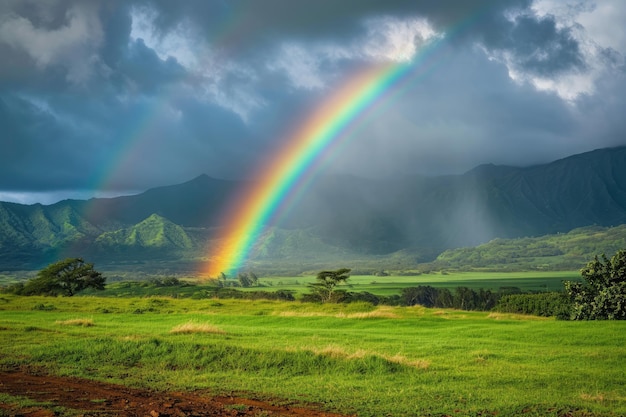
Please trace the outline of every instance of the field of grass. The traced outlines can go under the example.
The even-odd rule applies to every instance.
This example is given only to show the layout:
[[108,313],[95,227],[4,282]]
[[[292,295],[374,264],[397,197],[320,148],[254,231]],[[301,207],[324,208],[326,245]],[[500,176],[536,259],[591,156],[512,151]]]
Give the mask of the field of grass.
[[[351,276],[346,285],[340,288],[355,292],[366,291],[378,295],[388,295],[399,294],[402,288],[429,285],[435,287],[443,287],[451,289],[461,286],[477,289],[481,288],[486,289],[497,290],[502,287],[516,287],[524,291],[563,291],[563,280],[580,280],[580,271],[551,271],[549,272],[459,272],[422,274],[414,276],[385,276],[359,275]],[[290,290],[299,293],[308,291],[306,285],[315,281],[315,276],[262,278],[258,281],[272,290]]]
[[[70,375],[161,390],[205,390],[214,394],[232,394],[262,398],[280,398],[289,403],[310,402],[320,403],[330,410],[363,416],[458,415],[554,416],[561,415],[596,416],[626,416],[626,322],[572,322],[493,313],[427,309],[420,307],[377,307],[364,303],[322,305],[296,302],[93,297],[50,298],[0,295],[0,369],[23,365],[60,375]],[[379,281],[387,277],[367,277]]]
[[[383,276],[361,275],[351,276],[346,285],[341,285],[337,288],[353,292],[362,292],[366,291],[381,296],[388,296],[401,293],[402,288],[424,285],[453,289],[459,286],[469,287],[476,290],[481,288],[496,291],[501,288],[516,287],[525,292],[534,291],[563,291],[563,280],[581,280],[580,273],[576,271],[553,272],[476,272],[432,273],[413,276]],[[149,281],[144,281],[145,285],[141,285],[136,282],[125,281],[108,283],[105,291],[87,291],[88,296],[94,295],[106,297],[176,296],[181,297],[191,297],[196,293],[203,290],[205,285],[214,285],[197,278],[181,279],[181,282],[192,285],[171,287],[163,286],[148,286]],[[284,290],[291,291],[297,296],[311,291],[307,284],[315,283],[315,276],[308,276],[259,278],[260,287],[236,288],[242,291],[273,291]],[[235,284],[237,280],[230,280]]]

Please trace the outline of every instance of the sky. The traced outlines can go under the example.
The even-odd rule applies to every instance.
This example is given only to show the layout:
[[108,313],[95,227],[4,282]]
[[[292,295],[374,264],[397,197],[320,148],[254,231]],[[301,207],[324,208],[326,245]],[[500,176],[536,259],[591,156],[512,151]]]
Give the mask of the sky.
[[415,75],[386,95],[355,126],[351,134],[323,166],[325,172],[373,178],[412,175],[460,174],[484,163],[523,166],[545,163],[577,153],[626,144],[626,2],[619,0],[199,0],[192,1],[146,0],[3,0],[0,4],[0,201],[48,204],[62,199],[131,194],[153,187],[181,183],[203,174],[222,179],[253,179],[289,141],[290,133],[351,77],[370,66],[394,64],[412,66]]

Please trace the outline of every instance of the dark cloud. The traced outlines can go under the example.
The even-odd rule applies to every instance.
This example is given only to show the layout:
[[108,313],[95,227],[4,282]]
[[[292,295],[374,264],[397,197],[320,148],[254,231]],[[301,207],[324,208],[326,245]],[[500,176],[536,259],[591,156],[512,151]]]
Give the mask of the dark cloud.
[[[461,172],[483,162],[525,165],[600,147],[625,143],[626,127],[622,114],[625,106],[624,53],[584,39],[585,27],[549,14],[539,15],[531,0],[405,0],[356,0],[305,2],[286,0],[198,0],[179,2],[164,0],[101,1],[65,0],[49,2],[8,0],[0,4],[0,191],[35,191],[90,188],[96,185],[118,190],[133,190],[184,181],[201,173],[223,178],[246,178],[279,149],[296,123],[335,89],[339,81],[370,61],[394,59],[393,48],[409,56],[425,39],[416,22],[425,19],[431,31],[446,35],[433,67],[380,111],[373,113],[330,165],[330,169],[366,175]],[[146,27],[137,27],[140,17]]]
[[554,16],[538,17],[532,14],[524,13],[508,19],[503,15],[491,15],[491,29],[478,34],[486,47],[492,50],[510,53],[514,61],[520,69],[544,76],[549,76],[559,72],[585,69],[586,64],[578,42],[572,35],[571,28],[558,28]]
[[83,140],[81,133],[68,123],[64,123],[51,113],[45,104],[15,96],[4,96],[0,102],[0,124],[3,130],[2,137],[3,152],[0,167],[0,188],[6,190],[34,190],[80,188],[85,187],[84,175],[90,171],[90,166],[94,163],[95,155],[90,145]]
[[211,1],[201,0],[182,2],[173,2],[166,0],[147,0],[136,2],[137,7],[157,11],[155,23],[162,32],[173,30],[178,24],[192,24],[229,56],[247,56],[271,43],[295,40],[304,42],[339,41],[353,38],[364,33],[363,21],[378,17],[393,17],[405,19],[412,16],[425,17],[437,28],[442,29],[479,23],[475,31],[487,37],[502,38],[511,30],[512,23],[504,24],[502,13],[508,9],[525,10],[532,4],[530,0],[513,0],[505,2],[497,0],[388,0],[383,2],[376,0],[354,0],[311,2],[296,2],[289,0],[242,0],[225,2],[220,0]]
[[122,61],[118,63],[116,69],[120,71],[138,87],[140,91],[146,91],[155,92],[161,88],[166,88],[167,84],[177,81],[185,76],[186,71],[176,60],[172,58],[162,61],[152,49],[146,47],[142,38],[130,43],[125,57]]
[[462,173],[482,163],[524,165],[547,162],[571,154],[571,148],[580,151],[594,149],[594,144],[577,132],[589,122],[581,120],[568,103],[553,94],[540,93],[515,83],[509,78],[505,65],[492,65],[486,56],[477,56],[470,51],[455,54],[431,73],[408,86],[393,108],[394,114],[380,114],[372,118],[350,141],[349,145],[336,160],[342,164],[333,168],[345,172],[356,172],[362,176],[393,176],[399,173],[441,174]]

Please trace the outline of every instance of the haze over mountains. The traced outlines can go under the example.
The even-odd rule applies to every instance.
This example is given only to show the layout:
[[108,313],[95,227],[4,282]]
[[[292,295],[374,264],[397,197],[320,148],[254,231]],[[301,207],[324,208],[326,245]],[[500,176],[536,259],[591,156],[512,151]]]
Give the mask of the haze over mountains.
[[[380,180],[351,177],[321,177],[294,206],[267,231],[252,253],[252,259],[298,264],[312,258],[334,262],[358,256],[392,260],[397,253],[410,253],[415,262],[429,261],[446,249],[476,245],[498,238],[509,238],[564,233],[576,228],[590,225],[615,226],[626,223],[626,146],[579,154],[547,164],[521,168],[504,166],[482,165],[462,175],[433,177],[408,177]],[[186,183],[152,189],[137,195],[106,199],[66,200],[51,205],[0,203],[0,270],[37,268],[61,256],[82,256],[104,264],[157,261],[204,262],[220,224],[223,207],[242,184],[236,181],[219,180],[202,175]]]

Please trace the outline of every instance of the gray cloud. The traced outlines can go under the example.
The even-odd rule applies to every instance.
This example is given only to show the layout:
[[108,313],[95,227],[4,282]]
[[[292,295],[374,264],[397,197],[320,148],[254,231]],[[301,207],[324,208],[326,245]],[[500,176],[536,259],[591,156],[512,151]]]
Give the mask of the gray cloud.
[[96,185],[121,192],[184,181],[203,172],[216,177],[245,178],[274,153],[298,119],[337,88],[337,83],[357,68],[377,60],[399,60],[414,57],[428,37],[447,36],[432,70],[409,86],[382,111],[373,113],[328,166],[337,171],[367,175],[437,174],[461,172],[483,162],[522,165],[548,161],[568,154],[624,143],[626,130],[622,116],[625,105],[624,52],[611,47],[593,17],[593,7],[570,9],[567,16],[545,13],[530,0],[375,1],[363,0],[296,2],[288,0],[190,1],[144,0],[104,2],[71,0],[50,2],[8,0],[0,5],[0,144],[0,191],[32,191],[88,189]]

